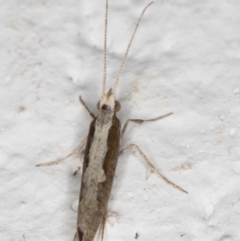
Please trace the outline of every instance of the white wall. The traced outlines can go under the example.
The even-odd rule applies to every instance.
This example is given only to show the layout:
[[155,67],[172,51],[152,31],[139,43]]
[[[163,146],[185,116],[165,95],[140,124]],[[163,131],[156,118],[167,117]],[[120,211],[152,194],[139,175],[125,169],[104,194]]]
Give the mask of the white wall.
[[[106,225],[105,240],[135,240],[135,233],[139,234],[138,241],[240,241],[239,221],[240,209],[240,150],[239,146],[240,120],[239,112],[240,96],[240,30],[240,2],[236,0],[156,0],[144,16],[130,52],[119,86],[117,96],[123,107],[118,117],[123,122],[128,118],[150,118],[174,111],[172,116],[157,122],[138,125],[131,124],[125,136],[123,146],[136,143],[163,174],[187,191],[188,195],[182,193],[168,185],[156,175],[152,175],[146,180],[147,167],[139,155],[127,154],[120,157],[109,207],[109,218]],[[59,166],[35,168],[36,164],[59,159],[71,152],[87,134],[91,118],[79,102],[78,95],[82,96],[93,112],[100,97],[103,65],[103,31],[105,2],[97,0],[19,1],[1,1],[0,22],[0,49],[1,53],[0,74],[0,157],[0,241],[68,241],[73,239],[76,225],[76,211],[80,184],[81,172],[76,176],[71,175],[81,164],[76,155]],[[109,1],[109,38],[108,87],[113,84],[128,42],[140,13],[149,1],[137,0]]]

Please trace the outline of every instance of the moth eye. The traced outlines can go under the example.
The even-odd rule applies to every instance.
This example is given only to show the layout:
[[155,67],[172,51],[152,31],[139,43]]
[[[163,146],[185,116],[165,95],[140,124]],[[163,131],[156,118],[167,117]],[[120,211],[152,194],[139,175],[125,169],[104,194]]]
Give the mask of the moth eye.
[[110,111],[111,110],[110,106],[109,106],[106,104],[100,105],[100,100],[97,104],[97,109],[100,110],[100,109],[104,111]]
[[121,105],[119,101],[115,101],[115,109],[114,107],[115,111],[116,112],[120,111],[121,107]]
[[108,108],[109,107],[105,104],[104,103],[101,107],[102,110],[107,110]]

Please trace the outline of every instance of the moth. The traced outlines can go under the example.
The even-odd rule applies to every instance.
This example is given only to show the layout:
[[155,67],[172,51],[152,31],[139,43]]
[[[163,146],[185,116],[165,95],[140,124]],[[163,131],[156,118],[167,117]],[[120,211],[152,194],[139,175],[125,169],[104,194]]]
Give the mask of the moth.
[[117,112],[119,112],[121,107],[120,103],[116,99],[116,89],[121,75],[133,40],[143,15],[146,10],[153,2],[149,3],[143,10],[139,18],[129,43],[116,79],[114,86],[107,91],[106,90],[107,62],[107,33],[108,11],[108,0],[106,0],[105,27],[104,36],[104,73],[101,99],[97,104],[97,116],[92,113],[80,96],[80,101],[93,119],[90,125],[88,136],[83,141],[77,149],[67,156],[57,161],[38,165],[38,166],[58,164],[74,153],[79,153],[82,148],[86,145],[85,149],[80,193],[79,200],[77,227],[76,233],[74,237],[74,241],[93,241],[99,228],[103,236],[104,228],[107,212],[108,203],[110,196],[116,168],[118,157],[128,150],[133,149],[138,152],[152,170],[162,177],[166,182],[181,191],[187,193],[187,192],[177,185],[172,182],[160,173],[152,164],[146,156],[137,145],[132,144],[120,150],[120,142],[130,121],[139,124],[158,120],[173,114],[171,113],[152,119],[147,120],[137,119],[128,119],[121,130],[121,124],[117,116]]

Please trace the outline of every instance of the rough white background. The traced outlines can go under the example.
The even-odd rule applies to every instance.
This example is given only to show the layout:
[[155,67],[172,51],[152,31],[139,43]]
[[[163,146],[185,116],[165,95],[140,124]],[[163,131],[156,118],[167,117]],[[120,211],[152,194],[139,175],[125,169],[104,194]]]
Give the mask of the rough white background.
[[[105,241],[135,240],[137,232],[139,241],[240,241],[240,149],[239,145],[240,121],[239,111],[240,103],[240,0],[156,0],[145,14],[129,55],[118,89],[117,98],[122,103],[122,109],[118,116],[123,123],[128,118],[150,118],[174,111],[172,116],[157,122],[129,126],[123,145],[134,143],[138,144],[158,169],[170,179],[188,191],[188,196],[171,187],[154,174],[146,181],[147,166],[138,155],[126,154],[119,159],[109,210],[109,218],[106,225]],[[79,102],[78,95],[82,96],[93,112],[101,92],[103,50],[104,0],[60,0],[56,1],[40,0],[5,1],[0,0],[0,47],[1,53],[0,76],[0,187],[0,241],[72,241],[75,231],[77,214],[76,209],[79,192],[81,172],[76,176],[72,174],[82,164],[76,156],[58,166],[35,168],[35,164],[56,160],[71,152],[87,134],[91,118]],[[108,87],[113,84],[125,50],[140,13],[149,1],[143,0],[109,1],[109,38]]]

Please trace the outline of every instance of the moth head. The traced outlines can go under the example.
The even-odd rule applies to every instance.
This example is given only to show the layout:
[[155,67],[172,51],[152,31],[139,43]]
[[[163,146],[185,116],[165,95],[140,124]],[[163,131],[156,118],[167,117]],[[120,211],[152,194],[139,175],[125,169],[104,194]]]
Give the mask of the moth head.
[[101,99],[97,104],[97,109],[106,112],[118,112],[121,108],[121,106],[119,102],[115,100],[115,95],[111,88],[107,93],[103,94]]

